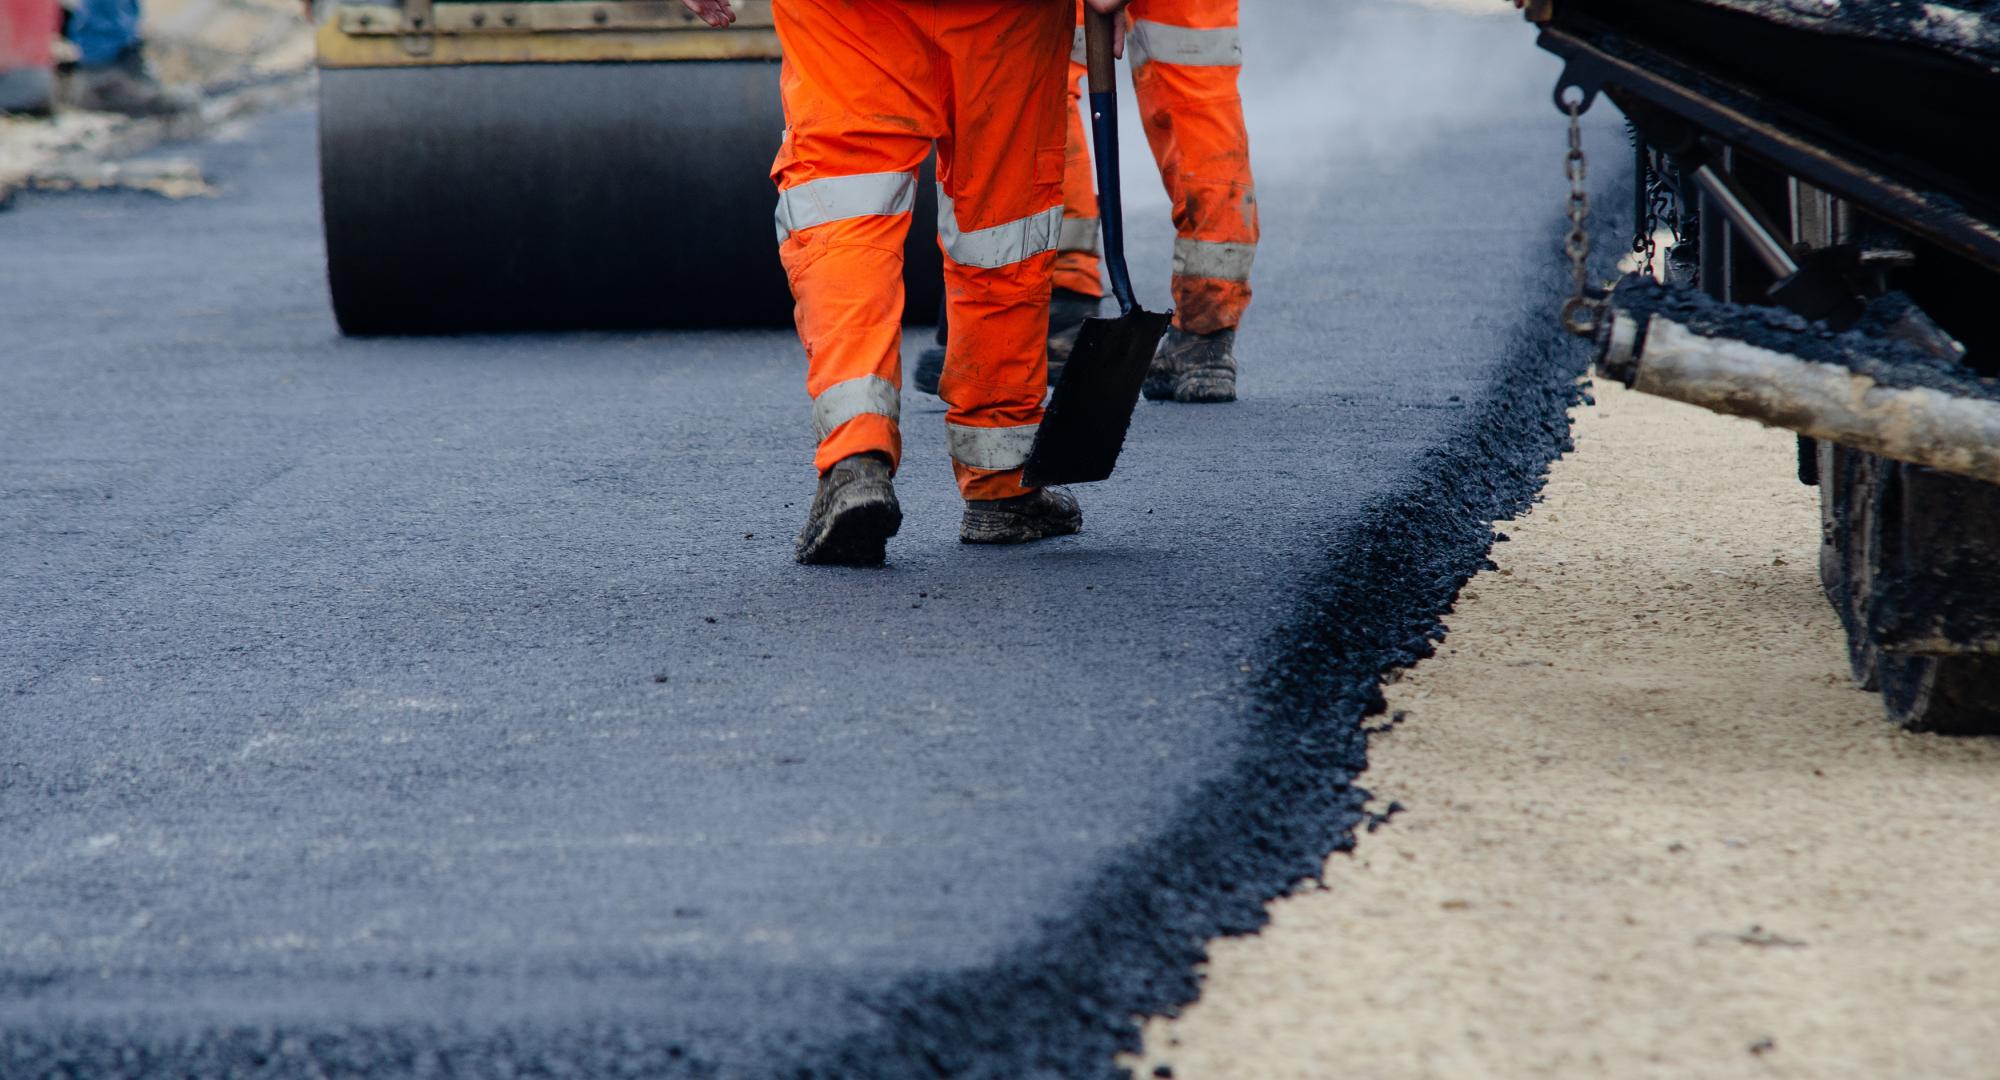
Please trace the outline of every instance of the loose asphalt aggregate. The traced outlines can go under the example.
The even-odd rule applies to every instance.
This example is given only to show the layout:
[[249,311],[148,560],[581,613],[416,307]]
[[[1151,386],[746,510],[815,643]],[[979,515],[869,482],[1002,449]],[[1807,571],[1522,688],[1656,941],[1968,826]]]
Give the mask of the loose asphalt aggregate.
[[[1363,720],[1382,670],[1426,652],[1453,593],[1562,444],[1581,356],[1554,331],[1563,134],[1547,95],[1557,69],[1518,20],[1295,0],[1247,24],[1245,82],[1265,232],[1235,405],[1142,405],[1116,478],[1082,489],[1083,534],[1015,549],[961,546],[937,399],[905,392],[904,527],[881,570],[800,568],[790,546],[813,488],[802,356],[788,330],[343,340],[325,298],[310,110],[279,113],[195,148],[219,194],[180,202],[138,193],[24,194],[0,218],[0,1068],[0,1075],[1102,1076],[1137,1038],[1132,1017],[1189,1001],[1204,940],[1259,925],[1262,901],[1305,878],[1362,823]],[[1164,305],[1172,228],[1131,122],[1132,253],[1146,299]],[[1590,118],[1598,162],[1628,157],[1608,107]]]

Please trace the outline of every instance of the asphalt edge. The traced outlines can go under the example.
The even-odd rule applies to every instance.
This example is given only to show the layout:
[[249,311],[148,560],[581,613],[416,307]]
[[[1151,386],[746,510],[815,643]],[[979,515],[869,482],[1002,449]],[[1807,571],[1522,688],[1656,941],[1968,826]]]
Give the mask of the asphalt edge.
[[[1208,940],[1254,932],[1266,924],[1266,902],[1318,881],[1327,856],[1354,847],[1357,826],[1371,826],[1358,778],[1366,768],[1367,718],[1384,710],[1384,678],[1433,654],[1458,589],[1490,561],[1494,522],[1513,516],[1536,500],[1551,462],[1571,447],[1567,409],[1583,395],[1584,348],[1557,330],[1554,314],[1569,286],[1551,214],[1546,272],[1527,291],[1507,355],[1458,425],[1408,470],[1408,486],[1366,508],[1357,522],[1328,538],[1316,584],[1298,597],[1298,614],[1262,648],[1244,752],[1227,777],[1210,783],[1161,833],[1162,840],[1107,867],[1073,907],[1076,919],[1050,923],[1043,938],[979,972],[908,980],[883,998],[858,1003],[878,1019],[870,1030],[831,1046],[740,1046],[724,1061],[629,1022],[506,1031],[362,1024],[315,1032],[230,1023],[196,1031],[167,1031],[141,1020],[30,1031],[0,1014],[0,1075],[120,1077],[187,1075],[226,1077],[461,1075],[464,1064],[482,1060],[509,1076],[990,1078],[1017,1080],[1128,1076],[1117,1056],[1140,1050],[1140,1017],[1175,1013],[1198,996]],[[1622,220],[1606,214],[1594,229],[1597,251],[1622,251]],[[0,985],[0,1000],[35,988],[31,977]]]
[[[1394,673],[1434,654],[1459,589],[1490,562],[1495,522],[1513,517],[1537,500],[1551,462],[1572,448],[1568,408],[1585,398],[1586,348],[1558,328],[1554,314],[1571,287],[1558,245],[1551,244],[1544,274],[1523,306],[1506,359],[1460,423],[1409,470],[1409,485],[1366,508],[1358,521],[1328,539],[1315,585],[1299,597],[1299,614],[1264,646],[1245,751],[1227,778],[1210,783],[1162,834],[1163,842],[1111,865],[1074,909],[1084,914],[1072,924],[1051,926],[1043,940],[974,975],[911,980],[888,999],[866,1004],[883,1021],[875,1033],[851,1038],[785,1075],[801,1080],[841,1077],[1122,1078],[1130,1075],[1117,1058],[1141,1050],[1141,1017],[1174,1014],[1197,998],[1209,939],[1257,932],[1268,920],[1265,904],[1302,887],[1319,887],[1326,857],[1354,847],[1357,829],[1385,821],[1363,809],[1371,794],[1357,782],[1367,765],[1368,718],[1386,710],[1382,686]],[[1596,222],[1596,251],[1623,251],[1625,223],[1608,214]],[[1624,180],[1614,175],[1599,189],[1614,192]]]

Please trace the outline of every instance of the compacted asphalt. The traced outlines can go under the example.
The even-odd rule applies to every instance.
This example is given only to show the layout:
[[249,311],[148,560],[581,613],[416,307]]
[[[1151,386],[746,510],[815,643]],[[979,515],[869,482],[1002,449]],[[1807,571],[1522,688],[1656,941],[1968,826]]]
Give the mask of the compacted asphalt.
[[[810,427],[798,343],[783,331],[342,340],[326,305],[310,111],[279,114],[195,148],[219,193],[178,202],[138,193],[25,194],[0,222],[0,1075],[1093,1075],[1134,1039],[1132,1016],[1187,1001],[1204,939],[1256,926],[1259,904],[1345,842],[1359,815],[1360,718],[1382,667],[1420,652],[1453,588],[1484,557],[1488,521],[1525,497],[1565,435],[1560,413],[1581,361],[1554,333],[1563,128],[1546,97],[1557,70],[1516,18],[1293,0],[1246,9],[1247,93],[1265,229],[1236,405],[1142,405],[1116,478],[1081,489],[1082,535],[1008,550],[961,546],[937,399],[906,392],[905,528],[882,570],[800,568],[790,546],[812,492]],[[1128,127],[1135,268],[1152,303],[1164,305],[1171,229],[1134,122]],[[1590,117],[1599,162],[1618,162],[1623,142],[1607,107]]]

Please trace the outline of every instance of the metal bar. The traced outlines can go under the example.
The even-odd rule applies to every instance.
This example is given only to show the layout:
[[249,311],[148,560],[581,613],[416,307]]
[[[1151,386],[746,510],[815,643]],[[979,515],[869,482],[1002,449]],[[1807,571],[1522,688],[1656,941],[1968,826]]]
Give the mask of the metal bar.
[[1702,333],[1662,315],[1615,310],[1598,370],[1638,390],[1888,457],[1992,483],[2000,483],[2000,401],[1927,387],[1883,385],[1854,367],[1810,359],[1745,340]]
[[1781,280],[1797,272],[1799,265],[1776,232],[1776,226],[1754,202],[1750,201],[1734,178],[1715,169],[1712,164],[1703,163],[1694,173],[1696,181],[1713,205],[1729,219],[1773,276]]

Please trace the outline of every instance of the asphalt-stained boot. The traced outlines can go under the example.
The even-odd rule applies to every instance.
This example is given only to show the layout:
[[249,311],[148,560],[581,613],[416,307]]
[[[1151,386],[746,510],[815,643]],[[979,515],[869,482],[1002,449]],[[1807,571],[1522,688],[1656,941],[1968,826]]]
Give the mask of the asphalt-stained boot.
[[1170,327],[1156,353],[1143,388],[1144,395],[1148,400],[1194,403],[1228,402],[1236,399],[1237,364],[1233,354],[1235,329],[1227,328],[1203,335],[1190,334],[1177,327]]
[[862,453],[840,460],[822,476],[806,523],[795,544],[795,559],[802,564],[870,566],[884,562],[887,540],[898,532],[902,516],[893,488],[889,458],[879,453]]
[[961,542],[985,544],[1015,544],[1080,532],[1082,514],[1077,500],[1061,487],[1044,487],[1013,498],[994,500],[967,500],[961,527]]
[[1075,345],[1079,333],[1085,320],[1098,315],[1103,298],[1059,287],[1052,291],[1050,314],[1048,384],[1054,386]]
[[170,116],[195,110],[200,104],[199,94],[186,87],[161,83],[146,60],[142,49],[129,48],[113,63],[76,67],[65,79],[63,91],[64,103],[81,110],[117,113],[132,117]]

